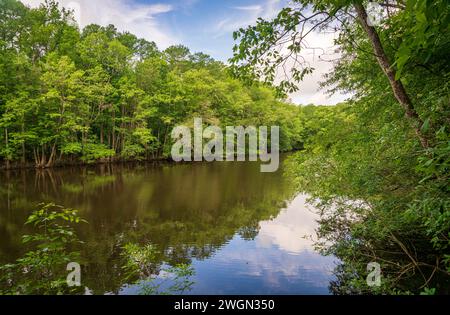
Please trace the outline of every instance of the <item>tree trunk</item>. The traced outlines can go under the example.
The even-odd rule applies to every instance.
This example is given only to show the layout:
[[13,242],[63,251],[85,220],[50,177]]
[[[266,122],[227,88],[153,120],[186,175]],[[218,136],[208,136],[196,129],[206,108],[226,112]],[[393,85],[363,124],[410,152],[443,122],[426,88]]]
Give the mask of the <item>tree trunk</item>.
[[112,149],[115,150],[116,143],[115,130],[115,111],[113,111],[112,126]]
[[39,162],[38,161],[38,154],[35,147],[34,149],[33,147],[33,152],[35,163],[35,167],[38,167]]
[[[25,165],[26,161],[26,152],[25,141],[23,138],[22,145],[22,164]],[[24,119],[23,121],[22,119],[22,125],[21,127],[22,131],[22,135],[24,135],[25,131]]]
[[124,131],[126,126],[125,125],[124,118],[125,120],[125,106],[122,105],[121,113],[122,115],[121,117],[122,119],[120,127],[120,135],[121,139],[120,148],[122,154],[124,152],[125,142],[125,133]]
[[46,168],[51,167],[53,165],[53,161],[56,153],[56,140],[52,147],[50,156],[48,161],[45,165]]
[[360,23],[367,34],[374,50],[378,63],[389,80],[391,87],[396,98],[405,111],[406,116],[411,122],[413,128],[420,141],[423,148],[429,148],[429,142],[427,138],[421,130],[423,123],[413,105],[409,96],[408,95],[404,86],[400,80],[396,80],[396,71],[392,67],[386,52],[385,52],[378,34],[375,28],[369,25],[367,13],[363,5],[355,2],[354,7],[357,13]]
[[[8,133],[8,129],[6,126],[5,131],[5,146],[8,152],[9,146],[9,140]],[[9,169],[10,167],[10,163],[9,156],[6,156],[6,169]],[[9,152],[6,153],[9,155]]]
[[39,168],[44,168],[46,164],[46,145],[42,145],[41,148],[41,157],[40,161]]

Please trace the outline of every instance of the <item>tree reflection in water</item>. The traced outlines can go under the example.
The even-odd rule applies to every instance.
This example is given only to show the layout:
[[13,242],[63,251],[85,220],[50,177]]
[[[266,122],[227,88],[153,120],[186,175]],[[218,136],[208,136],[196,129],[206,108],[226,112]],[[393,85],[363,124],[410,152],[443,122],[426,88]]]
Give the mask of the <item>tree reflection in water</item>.
[[[29,228],[23,225],[31,211],[39,202],[52,202],[80,210],[80,215],[90,223],[76,227],[78,235],[84,243],[80,250],[83,272],[82,285],[94,294],[119,293],[127,286],[151,277],[161,279],[161,274],[170,275],[183,281],[174,287],[186,291],[190,286],[190,277],[193,271],[189,267],[194,259],[200,261],[207,259],[238,235],[245,240],[254,240],[260,230],[260,222],[274,219],[294,195],[294,190],[284,178],[282,168],[276,173],[260,173],[259,163],[201,163],[180,165],[164,164],[126,164],[38,171],[11,171],[1,175],[0,193],[1,209],[0,215],[1,263],[10,263],[25,253],[27,247],[21,246],[21,237],[29,232]],[[152,244],[150,269],[147,273],[131,276],[124,253],[128,251],[137,252],[139,248],[146,252]],[[146,293],[155,293],[155,289],[144,285]],[[163,291],[169,287],[162,285]]]

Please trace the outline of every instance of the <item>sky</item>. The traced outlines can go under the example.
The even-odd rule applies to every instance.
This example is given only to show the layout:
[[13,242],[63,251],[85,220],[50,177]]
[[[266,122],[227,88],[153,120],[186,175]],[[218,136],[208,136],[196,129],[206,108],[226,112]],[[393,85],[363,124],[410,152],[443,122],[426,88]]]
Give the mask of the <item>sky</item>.
[[[218,60],[225,62],[232,56],[232,48],[234,44],[232,33],[238,29],[255,23],[258,17],[269,19],[275,17],[281,8],[287,5],[289,0],[57,0],[61,5],[73,9],[77,20],[82,27],[92,23],[103,25],[113,24],[121,31],[128,31],[138,36],[155,42],[161,50],[175,44],[182,44],[190,48],[192,52],[203,52]],[[323,61],[312,54],[304,56],[316,70],[312,75],[308,76],[300,86],[300,90],[289,96],[294,103],[301,104],[332,105],[345,100],[345,95],[335,95],[328,97],[324,92],[319,90],[319,84],[323,75],[332,71],[332,63]],[[312,33],[308,39],[310,45],[328,50],[332,50],[334,34],[324,34]],[[25,4],[35,7],[45,0],[20,0]]]

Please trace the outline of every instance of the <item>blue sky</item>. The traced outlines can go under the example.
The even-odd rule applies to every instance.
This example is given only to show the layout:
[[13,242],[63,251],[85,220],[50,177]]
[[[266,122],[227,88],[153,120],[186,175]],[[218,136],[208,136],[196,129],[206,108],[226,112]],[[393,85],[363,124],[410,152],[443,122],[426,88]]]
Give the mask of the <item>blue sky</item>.
[[[274,18],[281,8],[287,5],[289,0],[57,0],[62,6],[72,8],[81,27],[93,23],[104,25],[113,24],[121,31],[128,31],[140,37],[154,41],[162,49],[175,44],[182,44],[187,46],[194,52],[204,52],[219,60],[226,62],[232,55],[233,40],[232,33],[239,28],[255,23],[258,17],[269,19]],[[344,100],[346,96],[338,95],[328,98],[323,91],[319,91],[319,83],[323,75],[330,72],[333,67],[331,63],[322,61],[311,55],[302,56],[317,70],[313,74],[306,78],[300,87],[300,91],[289,96],[297,104],[319,104],[330,105]],[[332,49],[333,37],[338,35],[312,33],[308,39],[311,46]],[[20,0],[26,4],[32,6],[37,6],[45,0]]]
[[[202,51],[220,60],[225,61],[232,55],[232,49],[233,43],[232,36],[232,32],[240,27],[246,26],[255,22],[258,16],[269,18],[273,17],[283,6],[286,0],[169,0],[165,1],[161,0],[139,0],[135,2],[146,5],[165,4],[170,6],[170,11],[156,16],[161,29],[165,31],[168,37],[173,41],[186,45],[194,51]],[[166,43],[158,43],[163,47]]]

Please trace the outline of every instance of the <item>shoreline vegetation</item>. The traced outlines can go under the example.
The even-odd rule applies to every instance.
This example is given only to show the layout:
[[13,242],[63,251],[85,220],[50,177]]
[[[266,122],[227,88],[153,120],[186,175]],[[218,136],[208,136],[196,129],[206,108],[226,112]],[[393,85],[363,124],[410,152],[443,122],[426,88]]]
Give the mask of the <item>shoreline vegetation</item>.
[[2,171],[33,170],[31,169],[42,170],[47,170],[63,168],[68,167],[82,167],[104,165],[112,165],[138,163],[159,163],[157,162],[175,163],[169,157],[165,158],[161,157],[159,158],[155,158],[135,160],[113,160],[115,159],[107,160],[99,160],[94,162],[72,161],[63,161],[57,162],[52,165],[48,167],[38,167],[33,163],[22,164],[18,161],[17,164],[10,164],[8,169],[5,165],[0,166],[0,170]]
[[[310,44],[308,35],[334,34],[338,56],[321,55],[326,59],[333,59],[334,69],[323,78],[322,87],[332,93],[340,92],[353,94],[346,104],[338,107],[323,120],[314,120],[322,128],[306,142],[304,151],[291,161],[291,173],[295,175],[298,189],[309,194],[321,215],[317,246],[323,254],[334,255],[342,262],[335,270],[336,280],[329,285],[333,294],[450,294],[450,63],[447,55],[450,50],[450,13],[448,0],[414,0],[375,2],[363,1],[294,0],[279,12],[275,18],[269,20],[259,19],[255,24],[235,31],[234,38],[237,42],[231,62],[234,75],[243,79],[262,78],[267,84],[276,84],[281,93],[298,91],[303,81],[314,70],[303,56],[317,49]],[[380,264],[382,278],[379,286],[373,286],[367,281],[368,265]],[[292,75],[280,80],[277,74],[287,68],[291,69]],[[376,12],[369,12],[369,3],[378,7]],[[379,19],[373,24],[374,14]]]
[[[56,161],[52,166],[46,167],[36,167],[35,163],[22,164],[18,161],[17,164],[10,164],[8,169],[5,164],[0,166],[0,171],[9,171],[32,170],[32,169],[39,170],[47,170],[63,168],[68,167],[84,167],[104,165],[118,165],[122,164],[145,163],[166,163],[175,165],[182,164],[189,164],[208,163],[212,163],[205,160],[201,161],[182,161],[178,162],[174,161],[171,157],[155,157],[155,158],[127,160],[120,159],[116,159],[100,160],[94,162],[72,161]],[[280,155],[287,155],[302,151],[302,149],[295,149],[295,150],[280,152]],[[224,155],[224,162],[235,162],[238,160],[231,161],[227,161]],[[255,161],[259,163],[265,163],[260,161]],[[235,154],[235,158],[239,157]],[[246,155],[247,160],[249,155]]]

